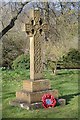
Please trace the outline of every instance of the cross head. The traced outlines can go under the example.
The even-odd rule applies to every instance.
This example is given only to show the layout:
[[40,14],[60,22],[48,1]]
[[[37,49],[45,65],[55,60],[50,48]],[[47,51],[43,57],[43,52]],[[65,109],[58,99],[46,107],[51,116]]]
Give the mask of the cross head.
[[42,35],[42,33],[48,31],[48,26],[46,22],[45,24],[45,22],[40,16],[40,11],[38,10],[34,10],[30,12],[32,12],[32,17],[30,21],[30,22],[25,24],[25,29],[28,36],[32,36],[38,33]]

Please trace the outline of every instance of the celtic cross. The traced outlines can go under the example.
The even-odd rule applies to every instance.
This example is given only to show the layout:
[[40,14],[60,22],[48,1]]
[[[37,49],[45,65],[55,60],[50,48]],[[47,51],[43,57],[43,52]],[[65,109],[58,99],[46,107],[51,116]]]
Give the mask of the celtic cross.
[[43,70],[42,55],[42,34],[48,30],[48,26],[46,22],[45,24],[45,22],[40,15],[40,10],[38,9],[34,9],[36,10],[32,10],[31,13],[31,19],[29,23],[27,24],[26,22],[25,26],[25,30],[27,34],[30,38],[30,79],[33,80],[38,80],[42,78],[43,78]]

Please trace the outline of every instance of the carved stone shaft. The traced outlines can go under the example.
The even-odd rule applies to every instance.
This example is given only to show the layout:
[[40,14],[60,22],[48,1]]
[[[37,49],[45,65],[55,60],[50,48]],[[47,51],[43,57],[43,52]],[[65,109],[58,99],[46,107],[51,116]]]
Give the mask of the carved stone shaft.
[[38,10],[32,10],[31,13],[31,18],[30,23],[26,24],[25,25],[27,35],[30,37],[30,79],[33,80],[38,80],[43,78],[43,70],[42,55],[42,36],[43,32],[47,31],[48,30],[48,26],[47,25],[44,21],[40,16],[40,11]]

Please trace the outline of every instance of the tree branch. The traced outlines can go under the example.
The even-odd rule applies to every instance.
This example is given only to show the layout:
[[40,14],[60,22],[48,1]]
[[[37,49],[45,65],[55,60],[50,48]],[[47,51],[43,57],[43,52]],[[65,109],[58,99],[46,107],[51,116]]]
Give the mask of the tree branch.
[[21,4],[22,6],[19,10],[16,16],[12,18],[10,22],[0,33],[0,40],[12,27],[13,29],[14,24],[15,26],[15,21],[16,21],[19,15],[22,11],[24,6],[30,2],[31,1],[27,1],[27,2]]

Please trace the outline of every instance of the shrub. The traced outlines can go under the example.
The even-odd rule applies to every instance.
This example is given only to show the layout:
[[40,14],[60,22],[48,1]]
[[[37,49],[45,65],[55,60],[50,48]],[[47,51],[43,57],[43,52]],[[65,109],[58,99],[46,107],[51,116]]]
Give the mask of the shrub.
[[23,53],[24,52],[20,49],[22,49],[20,45],[15,43],[13,39],[11,38],[5,37],[4,35],[3,39],[2,52],[2,65],[1,66],[6,68],[7,70],[7,68],[10,69],[11,69],[12,63],[17,57]]
[[25,55],[26,54],[23,54],[19,56],[13,61],[12,67],[14,70],[17,69],[29,69],[30,67],[30,59],[29,54]]
[[80,52],[78,50],[74,49],[70,49],[70,50],[66,55],[62,57],[63,63],[64,68],[65,67],[69,67],[70,69],[70,67],[75,68],[73,67],[77,68],[75,67],[80,68]]

